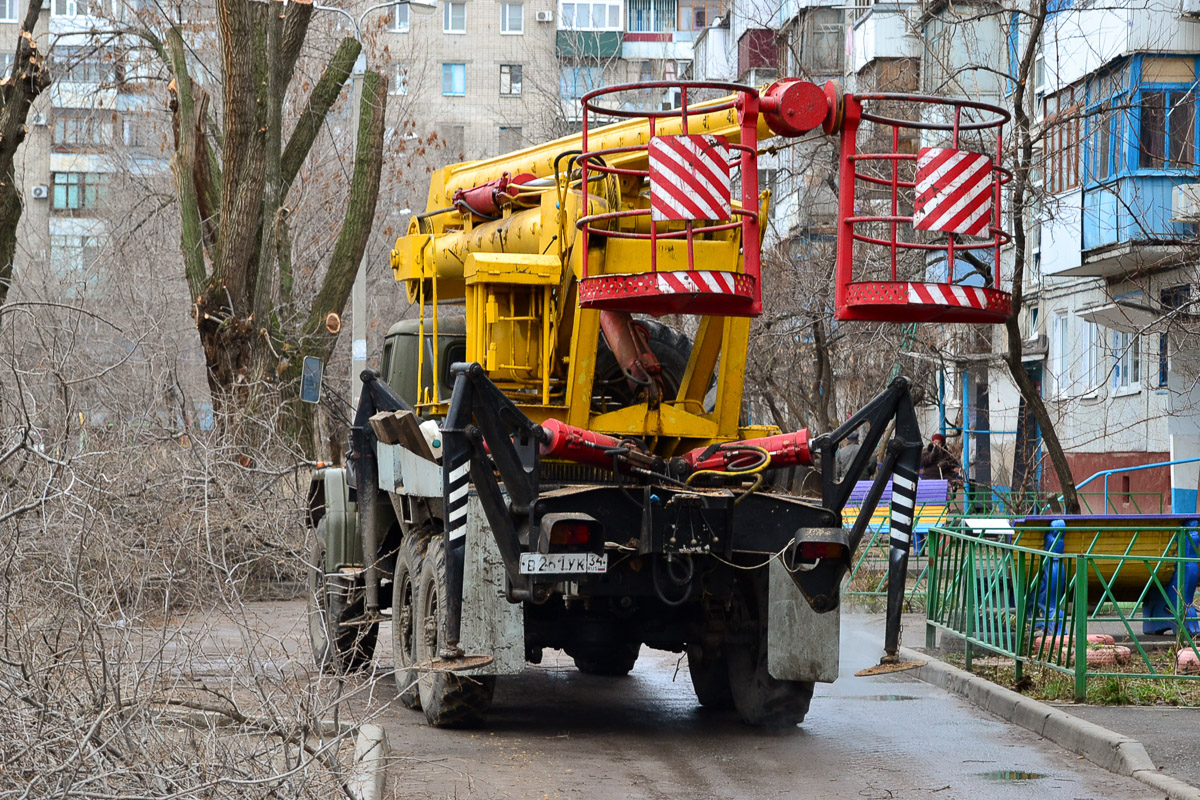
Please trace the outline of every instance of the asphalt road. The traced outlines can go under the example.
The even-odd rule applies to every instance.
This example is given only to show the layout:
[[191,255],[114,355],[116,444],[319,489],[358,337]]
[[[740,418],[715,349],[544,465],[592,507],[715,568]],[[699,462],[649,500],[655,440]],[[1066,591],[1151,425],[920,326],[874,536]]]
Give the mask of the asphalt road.
[[[390,789],[397,798],[532,798],[536,800],[767,798],[873,799],[878,798],[936,798],[942,800],[1057,798],[1162,798],[1143,784],[1105,771],[1016,726],[1001,721],[947,693],[902,674],[872,678],[853,678],[853,671],[877,662],[879,626],[874,618],[848,617],[844,622],[841,678],[832,685],[819,685],[807,721],[794,730],[768,732],[744,727],[733,715],[708,713],[696,704],[685,667],[675,655],[645,649],[633,673],[625,678],[602,678],[579,674],[566,656],[548,651],[543,662],[518,676],[500,679],[490,725],[481,731],[444,731],[426,728],[423,715],[398,707],[379,716],[395,756]],[[380,653],[390,653],[390,642],[381,641]]]

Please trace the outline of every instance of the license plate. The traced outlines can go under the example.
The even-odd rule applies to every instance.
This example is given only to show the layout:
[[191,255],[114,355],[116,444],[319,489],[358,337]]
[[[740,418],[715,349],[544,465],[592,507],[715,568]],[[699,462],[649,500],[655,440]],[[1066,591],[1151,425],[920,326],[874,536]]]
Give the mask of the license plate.
[[602,573],[607,572],[608,554],[587,553],[555,553],[547,554],[523,553],[520,557],[520,574]]

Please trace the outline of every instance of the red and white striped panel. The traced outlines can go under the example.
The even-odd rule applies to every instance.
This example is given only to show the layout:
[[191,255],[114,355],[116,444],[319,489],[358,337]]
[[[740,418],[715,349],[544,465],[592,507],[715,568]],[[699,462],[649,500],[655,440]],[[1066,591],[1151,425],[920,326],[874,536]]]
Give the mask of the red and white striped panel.
[[941,305],[980,309],[988,308],[988,298],[984,290],[976,287],[931,283],[908,283],[908,302],[914,304]]
[[735,277],[733,273],[721,271],[663,271],[655,273],[658,291],[663,294],[694,293],[723,294],[736,294]]
[[711,135],[654,136],[649,143],[649,173],[652,220],[657,221],[682,220],[724,220],[732,217],[730,174],[728,159],[728,143],[725,138]]
[[985,155],[945,148],[921,148],[918,153],[916,179],[916,194],[913,219],[915,229],[970,235],[979,235],[985,233],[991,220],[993,199],[992,160]]

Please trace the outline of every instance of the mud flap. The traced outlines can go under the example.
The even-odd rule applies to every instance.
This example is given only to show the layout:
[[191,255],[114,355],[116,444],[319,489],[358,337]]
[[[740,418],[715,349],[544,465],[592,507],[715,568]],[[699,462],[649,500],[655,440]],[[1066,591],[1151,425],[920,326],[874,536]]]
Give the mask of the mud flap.
[[840,608],[824,613],[818,613],[812,610],[780,560],[774,558],[769,565],[768,600],[768,673],[777,680],[832,682],[838,677],[840,642]]
[[492,662],[478,669],[466,671],[460,674],[496,675],[517,674],[523,670],[525,662],[523,605],[508,602],[506,595],[506,577],[505,566],[479,499],[472,490],[468,498],[461,632],[461,647],[467,653],[493,656]]

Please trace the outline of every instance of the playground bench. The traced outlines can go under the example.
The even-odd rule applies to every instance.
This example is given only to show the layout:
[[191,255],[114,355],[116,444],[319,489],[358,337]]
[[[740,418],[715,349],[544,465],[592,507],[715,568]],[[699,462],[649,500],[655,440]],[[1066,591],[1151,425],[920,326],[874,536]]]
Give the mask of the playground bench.
[[[920,546],[931,527],[947,522],[950,496],[950,481],[943,479],[923,479],[918,481],[913,529],[914,541],[919,552]],[[889,480],[868,525],[868,530],[873,533],[886,534],[890,532],[890,507],[892,495],[892,484]],[[849,528],[854,524],[871,485],[872,481],[857,481],[843,512],[843,526]]]

